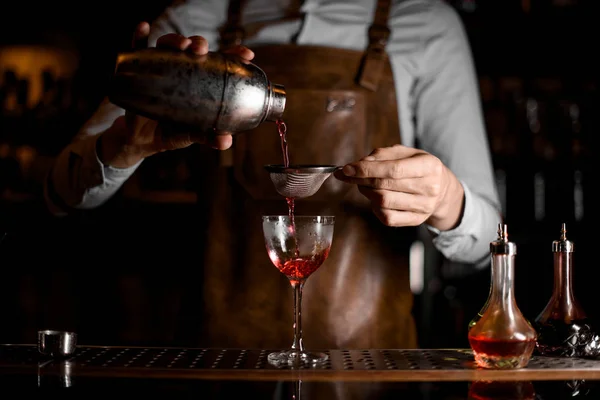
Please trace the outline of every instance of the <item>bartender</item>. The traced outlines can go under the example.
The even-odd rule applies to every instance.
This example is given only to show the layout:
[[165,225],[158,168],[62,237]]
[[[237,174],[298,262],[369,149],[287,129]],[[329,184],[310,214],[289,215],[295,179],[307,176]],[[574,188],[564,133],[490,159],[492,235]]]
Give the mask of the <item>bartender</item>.
[[[263,68],[271,82],[286,86],[287,100],[283,117],[287,127],[291,164],[331,164],[344,166],[314,197],[296,205],[298,213],[334,214],[337,219],[330,257],[308,281],[303,292],[303,337],[308,348],[413,348],[418,346],[409,285],[408,250],[418,226],[426,227],[436,248],[448,259],[481,268],[487,266],[489,241],[494,240],[501,214],[480,103],[477,80],[468,41],[457,13],[442,0],[311,0],[181,1],[174,2],[150,25],[142,23],[137,27],[135,43],[203,54],[210,50],[233,52]],[[276,124],[264,123],[253,131],[207,137],[201,131],[173,135],[158,122],[135,116],[105,100],[96,112],[55,161],[45,189],[48,206],[56,215],[100,207],[130,178],[145,159],[165,150],[177,151],[194,143],[206,143],[220,151],[218,162],[205,161],[202,172],[212,175],[214,186],[202,190],[207,226],[197,228],[210,232],[197,268],[202,268],[204,280],[194,287],[203,294],[195,315],[183,329],[196,333],[194,346],[287,348],[291,339],[291,298],[288,281],[269,262],[261,231],[260,216],[286,204],[275,192],[263,165],[281,164],[282,158]],[[109,241],[102,247],[111,250]]]

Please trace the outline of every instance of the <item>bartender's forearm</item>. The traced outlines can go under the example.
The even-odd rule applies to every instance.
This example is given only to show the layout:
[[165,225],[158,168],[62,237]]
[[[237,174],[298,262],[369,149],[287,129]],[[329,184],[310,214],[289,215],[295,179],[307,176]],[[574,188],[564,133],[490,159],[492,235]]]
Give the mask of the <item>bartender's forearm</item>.
[[141,161],[127,168],[116,168],[112,166],[103,164],[98,157],[96,150],[97,141],[100,135],[95,135],[82,138],[66,147],[58,156],[53,167],[48,176],[45,187],[45,197],[48,207],[54,215],[67,215],[70,210],[93,209],[103,204],[115,194],[138,167]]
[[[44,194],[46,202],[51,212],[57,215],[64,215],[74,209],[89,209],[94,208],[104,203],[116,193],[123,184],[133,173],[139,164],[140,160],[126,159],[130,164],[123,168],[119,168],[119,162],[123,157],[116,147],[106,147],[106,154],[102,156],[104,163],[100,160],[98,152],[103,153],[101,147],[105,136],[117,135],[119,129],[125,129],[124,125],[119,122],[126,111],[104,99],[96,111],[81,129],[74,141],[65,148],[58,156],[45,182]],[[103,144],[113,145],[113,140],[108,141]],[[98,142],[99,137],[103,139]],[[114,161],[114,165],[109,164]]]

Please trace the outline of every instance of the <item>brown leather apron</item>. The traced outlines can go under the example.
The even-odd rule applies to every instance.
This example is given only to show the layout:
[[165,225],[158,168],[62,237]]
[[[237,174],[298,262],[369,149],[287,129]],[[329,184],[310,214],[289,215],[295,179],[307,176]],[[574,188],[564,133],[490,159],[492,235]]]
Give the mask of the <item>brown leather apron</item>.
[[[293,330],[292,288],[286,278],[272,264],[268,257],[263,238],[261,214],[287,214],[286,200],[275,192],[264,165],[283,163],[277,125],[265,122],[255,130],[235,135],[232,149],[221,154],[220,167],[214,172],[213,185],[200,196],[213,196],[210,207],[207,247],[204,256],[202,293],[204,305],[196,345],[235,347],[285,348],[291,345]],[[409,289],[408,248],[414,235],[414,228],[392,228],[384,226],[373,214],[369,204],[356,188],[331,177],[314,197],[296,203],[297,215],[307,214],[334,215],[336,219],[332,248],[328,259],[308,280],[304,288],[302,317],[304,342],[307,348],[412,348],[416,346],[416,331],[411,313],[412,297]],[[314,46],[278,45],[251,48],[256,54],[254,62],[264,70],[271,81],[286,86],[287,102],[283,118],[287,125],[290,160],[292,164],[329,164],[342,165],[368,155],[374,148],[393,145],[400,142],[396,97],[391,67],[384,49],[388,34],[387,23],[389,0],[380,0],[370,33],[370,45],[364,52]],[[230,8],[230,23],[221,38],[229,38],[229,44],[240,42],[244,31],[238,26],[239,4],[235,0]]]

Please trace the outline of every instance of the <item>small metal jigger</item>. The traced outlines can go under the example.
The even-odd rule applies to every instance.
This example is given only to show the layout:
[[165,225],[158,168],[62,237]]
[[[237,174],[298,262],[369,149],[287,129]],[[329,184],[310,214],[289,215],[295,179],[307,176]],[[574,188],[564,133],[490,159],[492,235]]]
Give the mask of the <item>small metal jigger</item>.
[[77,341],[77,334],[73,332],[50,330],[38,331],[38,351],[43,355],[55,358],[62,358],[70,356],[75,353]]

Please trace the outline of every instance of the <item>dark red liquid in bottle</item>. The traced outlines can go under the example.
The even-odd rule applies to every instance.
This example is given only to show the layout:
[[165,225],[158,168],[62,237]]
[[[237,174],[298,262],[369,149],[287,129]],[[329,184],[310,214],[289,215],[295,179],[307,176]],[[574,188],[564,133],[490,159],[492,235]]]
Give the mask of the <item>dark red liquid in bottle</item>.
[[596,331],[590,319],[585,318],[580,320],[573,320],[568,323],[561,319],[547,319],[543,323],[537,322],[533,325],[538,333],[537,350],[540,354],[549,356],[562,357],[597,357],[600,352],[600,337]]
[[553,243],[554,273],[554,285],[552,295],[546,306],[534,321],[534,327],[538,333],[537,350],[541,355],[560,357],[586,357],[595,358],[600,355],[600,336],[597,332],[596,322],[588,318],[583,308],[574,294],[573,279],[574,245],[567,237],[566,223],[561,225],[561,237]]
[[503,340],[493,339],[486,337],[476,336],[474,337],[469,337],[469,342],[474,352],[485,355],[488,357],[511,358],[521,357],[524,355],[531,355],[535,346],[536,340],[526,340],[522,341],[518,340]]

